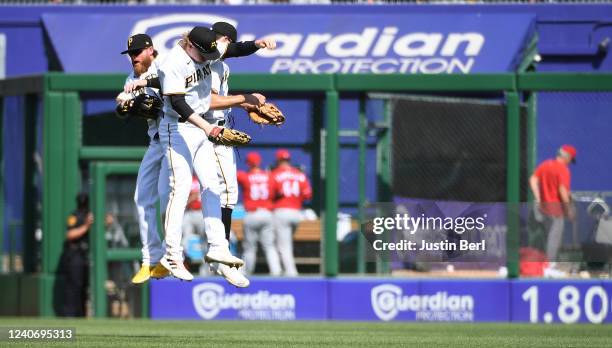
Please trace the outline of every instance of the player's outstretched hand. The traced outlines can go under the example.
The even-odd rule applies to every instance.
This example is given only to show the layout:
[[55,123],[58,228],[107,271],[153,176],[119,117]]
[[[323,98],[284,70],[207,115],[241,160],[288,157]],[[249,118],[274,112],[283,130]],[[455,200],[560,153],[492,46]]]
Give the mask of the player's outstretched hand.
[[273,50],[276,48],[276,42],[272,39],[268,39],[264,38],[255,41],[255,45],[259,48],[265,48]]
[[266,98],[264,95],[257,93],[253,93],[251,94],[246,94],[244,95],[245,99],[245,103],[241,104],[246,109],[245,105],[260,106],[266,103]]
[[147,86],[147,81],[145,80],[136,80],[126,84],[124,87],[124,92],[127,93],[131,93],[136,90]]

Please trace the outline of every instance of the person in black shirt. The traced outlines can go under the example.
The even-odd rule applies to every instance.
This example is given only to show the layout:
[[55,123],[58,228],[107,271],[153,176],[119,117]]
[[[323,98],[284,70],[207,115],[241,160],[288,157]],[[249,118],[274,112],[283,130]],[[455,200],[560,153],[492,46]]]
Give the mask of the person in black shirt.
[[93,215],[89,209],[89,199],[87,193],[80,193],[77,197],[77,208],[67,219],[66,239],[64,243],[61,272],[63,273],[65,281],[64,294],[64,316],[73,317],[84,317],[86,312],[85,309],[88,280],[88,261],[89,239],[88,233],[93,223]]

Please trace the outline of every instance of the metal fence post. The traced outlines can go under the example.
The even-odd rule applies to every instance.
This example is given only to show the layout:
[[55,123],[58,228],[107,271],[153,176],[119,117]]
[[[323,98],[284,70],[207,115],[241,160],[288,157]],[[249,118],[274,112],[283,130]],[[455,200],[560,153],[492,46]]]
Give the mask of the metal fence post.
[[517,278],[519,275],[519,229],[520,223],[519,219],[520,187],[520,153],[521,149],[520,142],[520,107],[519,96],[516,91],[506,92],[506,104],[507,112],[506,116],[507,142],[507,156],[506,160],[507,164],[507,206],[506,210],[507,230],[506,240],[507,246],[507,266],[509,278]]
[[366,94],[359,97],[359,174],[358,179],[359,193],[359,225],[360,233],[357,238],[357,250],[356,255],[357,269],[357,273],[362,274],[366,272],[365,237],[365,217],[366,189],[366,162],[367,140],[367,128],[366,105]]
[[325,160],[325,233],[324,244],[325,276],[336,276],[338,272],[338,252],[337,231],[338,197],[338,186],[339,136],[338,138],[339,126],[338,114],[339,108],[339,99],[338,92],[334,90],[328,90],[326,93],[326,105],[327,113],[326,117]]
[[105,286],[107,275],[105,229],[104,225],[106,190],[106,164],[93,161],[90,165],[90,171],[92,179],[91,186],[91,210],[94,216],[94,223],[90,233],[91,266],[90,270],[91,287],[94,316],[100,318],[107,317],[107,308]]

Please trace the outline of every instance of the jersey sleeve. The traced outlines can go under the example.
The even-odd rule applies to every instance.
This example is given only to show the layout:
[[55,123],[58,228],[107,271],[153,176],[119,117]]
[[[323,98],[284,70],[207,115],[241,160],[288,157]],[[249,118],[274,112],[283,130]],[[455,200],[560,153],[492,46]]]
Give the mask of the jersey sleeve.
[[303,201],[307,201],[312,199],[312,191],[311,184],[305,174],[303,177],[305,179],[300,182],[300,189]]
[[242,171],[238,171],[237,174],[237,181],[238,183],[242,188],[244,190],[246,186],[247,176],[246,172]]
[[158,71],[160,78],[162,90],[165,95],[171,95],[184,94],[186,93],[185,80],[183,72],[179,62],[174,62],[166,60],[162,65]]
[[276,179],[276,177],[275,172],[271,172],[267,175],[269,176],[268,185],[269,195],[270,199],[272,202],[276,201],[278,197],[277,196],[279,192],[279,183]]
[[218,94],[219,94],[220,90],[221,90],[222,76],[223,72],[222,71],[220,72],[218,68],[217,64],[223,64],[221,63],[215,63],[215,65],[211,71],[211,89]]
[[570,185],[571,181],[571,176],[570,172],[566,167],[565,170],[560,171],[559,176],[559,183],[562,187],[563,185],[569,192],[571,189]]

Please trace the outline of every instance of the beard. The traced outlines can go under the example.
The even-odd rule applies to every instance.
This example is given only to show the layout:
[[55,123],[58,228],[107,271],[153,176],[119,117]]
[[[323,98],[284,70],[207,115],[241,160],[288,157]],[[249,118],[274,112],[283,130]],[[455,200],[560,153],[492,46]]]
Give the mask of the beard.
[[139,76],[146,72],[150,66],[152,62],[152,58],[151,57],[147,57],[140,60],[135,63],[134,62],[132,63],[135,74]]

